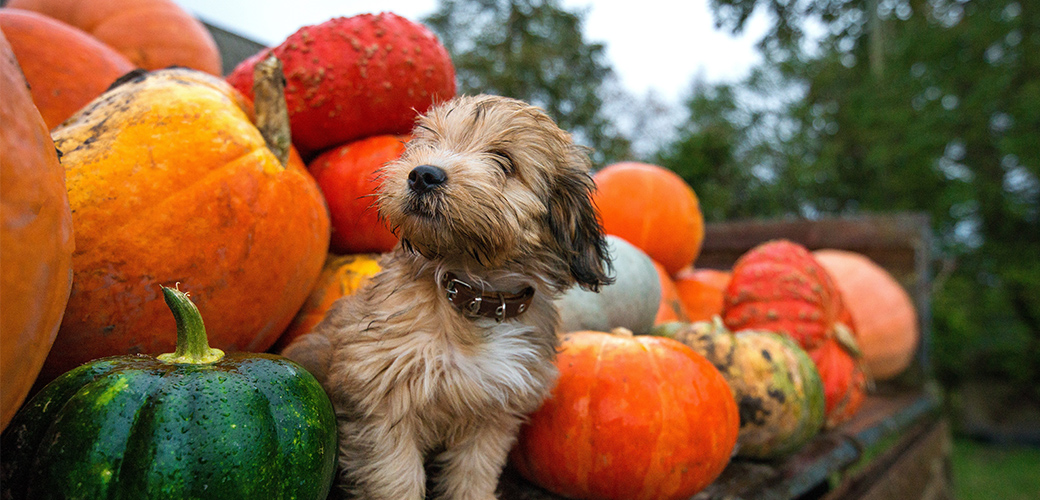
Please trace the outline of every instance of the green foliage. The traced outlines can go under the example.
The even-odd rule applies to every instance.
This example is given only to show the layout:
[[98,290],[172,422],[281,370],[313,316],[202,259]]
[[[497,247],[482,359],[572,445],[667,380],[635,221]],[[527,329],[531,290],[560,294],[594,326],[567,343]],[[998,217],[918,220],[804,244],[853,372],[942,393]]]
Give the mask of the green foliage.
[[989,445],[965,439],[955,439],[951,457],[953,492],[954,497],[963,500],[987,500],[991,499],[1014,500],[1035,499],[1040,490],[1040,476],[1036,472],[1040,467],[1040,449],[1035,448]]
[[460,93],[488,93],[517,98],[542,107],[564,129],[573,133],[580,142],[593,148],[593,160],[597,165],[628,157],[630,144],[604,112],[605,83],[613,77],[613,70],[606,58],[603,44],[586,42],[582,30],[583,14],[564,10],[557,0],[442,0],[436,12],[423,20],[442,40],[452,57],[456,70]]

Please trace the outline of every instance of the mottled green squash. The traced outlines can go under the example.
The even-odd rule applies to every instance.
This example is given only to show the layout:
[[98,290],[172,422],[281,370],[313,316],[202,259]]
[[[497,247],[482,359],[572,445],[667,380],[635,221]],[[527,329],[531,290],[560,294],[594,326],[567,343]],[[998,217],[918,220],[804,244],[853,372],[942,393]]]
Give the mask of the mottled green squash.
[[199,312],[181,291],[162,289],[178,323],[177,352],[158,356],[114,356],[86,363],[57,378],[18,412],[2,436],[1,466],[2,498],[25,499],[75,498],[104,499],[221,499],[256,498],[325,499],[332,484],[337,449],[336,423],[331,403],[317,381],[299,365],[277,355],[223,352],[209,348]]
[[722,373],[729,383],[738,404],[741,424],[738,439],[737,455],[745,458],[770,459],[787,455],[801,448],[819,432],[824,423],[824,389],[815,365],[805,351],[789,338],[772,332],[761,330],[744,330],[733,333],[726,329],[717,316],[714,321],[689,324],[671,323],[655,327],[652,334],[674,338],[688,345],[711,361]]

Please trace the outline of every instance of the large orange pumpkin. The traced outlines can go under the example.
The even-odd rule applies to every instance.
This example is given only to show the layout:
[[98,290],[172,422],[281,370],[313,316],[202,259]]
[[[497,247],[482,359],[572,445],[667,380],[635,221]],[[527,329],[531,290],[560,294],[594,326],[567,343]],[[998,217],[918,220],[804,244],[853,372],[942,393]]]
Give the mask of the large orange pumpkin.
[[134,66],[126,57],[82,30],[38,13],[16,9],[0,9],[0,25],[20,63],[26,79],[29,83],[33,99],[48,128],[52,129],[103,92],[119,77],[132,70]]
[[264,351],[271,347],[299,309],[320,273],[328,249],[329,219],[318,187],[294,151],[284,167],[254,124],[252,105],[224,81],[202,72],[186,69],[167,69],[128,78],[90,104],[53,132],[56,147],[62,151],[78,244],[73,260],[75,280],[66,315],[44,370],[51,377],[93,358],[114,354],[167,352],[175,346],[167,332],[174,327],[158,285],[180,285],[180,289],[196,293],[197,306],[206,318],[211,345],[224,350]]
[[32,10],[59,20],[86,31],[124,55],[135,65],[150,70],[179,66],[200,70],[218,76],[222,74],[221,56],[214,39],[204,25],[172,0],[9,0],[8,7]]
[[680,299],[691,322],[704,321],[710,321],[714,316],[722,314],[724,293],[732,275],[729,271],[709,269],[696,269],[688,266],[675,275],[674,282]]
[[623,238],[644,251],[652,258],[663,265],[671,276],[694,261],[700,252],[704,236],[704,220],[695,191],[678,175],[662,167],[644,163],[624,162],[608,166],[594,174],[597,189],[594,198],[599,209],[605,233]]
[[0,392],[0,429],[5,428],[30,390],[54,341],[69,295],[72,279],[73,226],[63,171],[44,121],[35,107],[17,61],[5,37],[0,31],[0,87],[4,90],[0,103],[0,213],[0,313],[0,378],[3,386]]
[[561,376],[552,394],[522,429],[510,461],[522,476],[548,490],[572,499],[686,499],[712,482],[728,464],[739,430],[738,409],[726,380],[707,359],[677,341],[661,337],[641,336],[634,337],[587,331],[565,335],[557,361]]
[[315,178],[323,192],[329,208],[332,225],[331,247],[333,252],[344,254],[374,252],[379,253],[391,251],[399,240],[380,218],[376,204],[377,199],[375,195],[379,187],[378,170],[387,163],[397,159],[403,153],[408,137],[399,135],[378,135],[352,142],[332,149],[320,155],[308,164],[308,169]]
[[879,380],[890,379],[900,374],[910,366],[920,338],[917,314],[910,296],[896,280],[883,268],[862,254],[842,250],[826,249],[814,251],[814,256],[827,270],[834,280],[855,323],[857,338],[864,362],[871,376]]

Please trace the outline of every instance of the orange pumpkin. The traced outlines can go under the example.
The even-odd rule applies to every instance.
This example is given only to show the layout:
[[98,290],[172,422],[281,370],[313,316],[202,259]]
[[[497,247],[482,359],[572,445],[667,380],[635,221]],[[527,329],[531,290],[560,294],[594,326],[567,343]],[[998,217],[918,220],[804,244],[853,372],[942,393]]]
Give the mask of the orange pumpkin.
[[374,254],[341,255],[329,254],[317,282],[293,320],[274,346],[271,351],[280,352],[296,338],[309,332],[321,321],[332,304],[341,297],[352,295],[366,283],[369,278],[381,270],[378,260],[379,256]]
[[204,25],[172,0],[10,0],[6,6],[35,11],[67,23],[91,34],[127,57],[134,65],[150,70],[179,66],[200,70],[218,76],[222,74],[221,56],[214,39]]
[[608,166],[593,175],[597,188],[594,199],[599,209],[605,233],[621,237],[644,251],[653,259],[663,265],[669,275],[673,275],[684,267],[691,264],[699,254],[704,236],[704,221],[697,197],[692,188],[678,175],[662,167],[645,163],[625,162]]
[[34,105],[26,82],[4,33],[0,31],[0,87],[3,91],[0,107],[0,209],[0,252],[3,264],[0,269],[0,378],[4,382],[0,397],[0,429],[5,428],[30,390],[54,341],[69,295],[72,279],[73,226],[63,171],[44,121]]
[[210,344],[224,350],[265,351],[275,343],[304,301],[320,273],[328,248],[329,220],[319,189],[294,151],[284,167],[254,124],[253,106],[223,80],[195,70],[168,69],[131,77],[98,98],[52,133],[65,167],[77,239],[73,263],[75,273],[73,290],[59,334],[43,371],[51,377],[93,358],[114,354],[167,352],[175,346],[167,331],[175,327],[160,293],[159,284],[197,292],[197,306],[206,318]]
[[569,498],[592,499],[687,499],[713,481],[728,464],[739,430],[739,415],[731,390],[723,376],[707,359],[675,340],[648,336],[626,336],[586,331],[565,335],[556,363],[561,373],[551,396],[521,430],[510,461],[522,476],[546,489]]
[[842,250],[825,249],[814,252],[814,256],[827,270],[840,290],[856,328],[857,339],[867,370],[875,379],[882,380],[890,379],[900,374],[910,366],[920,338],[917,314],[912,300],[902,286],[883,268],[864,255]]
[[48,128],[52,129],[106,90],[117,78],[134,69],[134,65],[124,56],[92,36],[79,29],[38,13],[16,9],[1,9],[0,14],[0,25],[20,63],[26,79],[29,83],[33,99]]
[[695,269],[689,266],[676,274],[674,281],[677,291],[691,322],[704,321],[709,321],[714,317],[722,314],[724,293],[732,274],[728,271],[709,269]]
[[379,253],[391,251],[399,240],[380,218],[376,205],[376,193],[380,185],[377,172],[383,165],[398,158],[403,153],[408,137],[399,135],[378,135],[352,142],[332,149],[320,155],[308,164],[308,169],[315,178],[323,192],[329,208],[332,225],[331,250],[343,254],[373,252]]
[[654,266],[657,271],[659,280],[661,285],[661,302],[656,316],[654,322],[655,325],[669,322],[688,322],[689,318],[682,301],[675,283],[661,264],[654,262]]

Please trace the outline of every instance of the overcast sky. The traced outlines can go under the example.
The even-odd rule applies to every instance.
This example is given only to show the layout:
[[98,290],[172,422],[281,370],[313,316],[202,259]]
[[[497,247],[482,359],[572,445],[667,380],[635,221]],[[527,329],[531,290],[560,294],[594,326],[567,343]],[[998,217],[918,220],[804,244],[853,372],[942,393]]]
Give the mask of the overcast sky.
[[[756,12],[743,36],[736,37],[714,28],[707,0],[560,0],[568,10],[587,9],[585,32],[586,40],[604,43],[611,63],[626,88],[640,96],[652,90],[671,103],[678,105],[696,75],[702,74],[708,82],[734,81],[744,76],[759,59],[752,46],[766,29],[766,18]],[[437,9],[436,0],[177,0],[180,5],[206,21],[267,45],[276,45],[302,26],[317,24],[334,17],[390,11],[415,21]]]

